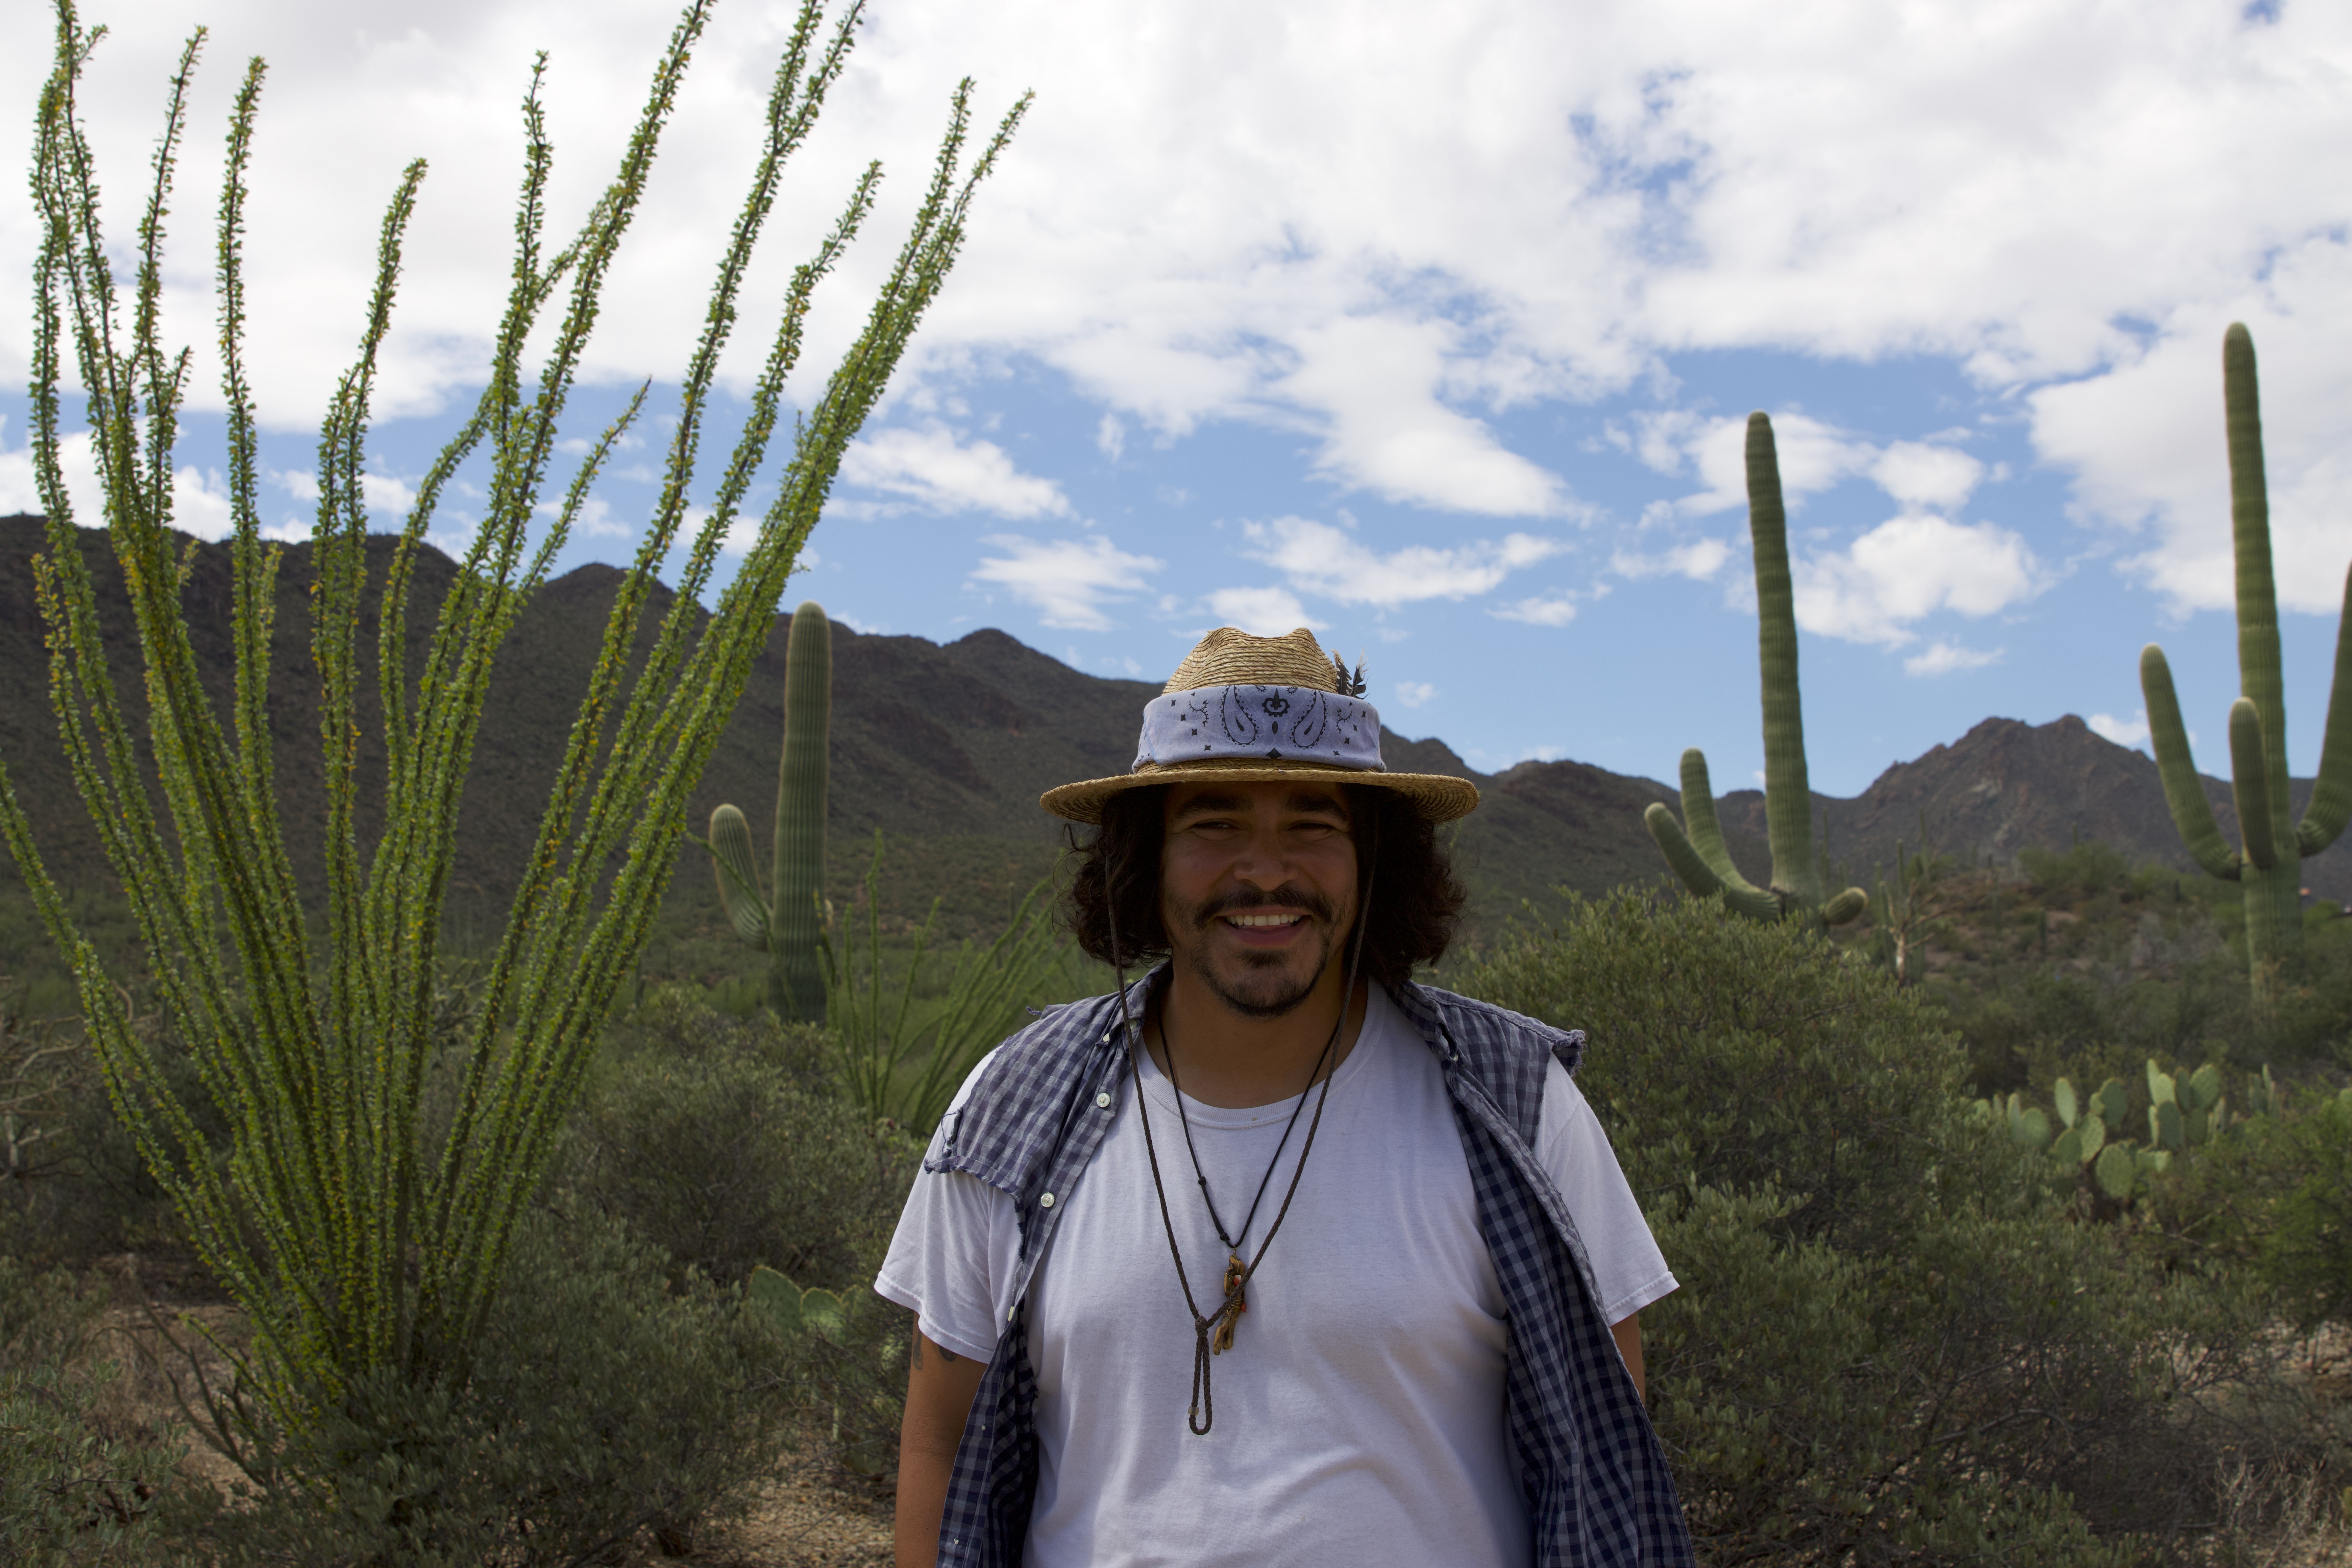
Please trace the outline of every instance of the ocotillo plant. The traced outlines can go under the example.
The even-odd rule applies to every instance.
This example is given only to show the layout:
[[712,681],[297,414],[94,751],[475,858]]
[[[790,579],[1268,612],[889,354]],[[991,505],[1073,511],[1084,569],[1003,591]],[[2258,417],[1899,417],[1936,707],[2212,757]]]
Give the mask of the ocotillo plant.
[[2257,999],[2265,998],[2281,972],[2293,969],[2301,955],[2300,861],[2334,843],[2352,815],[2352,574],[2348,574],[2317,778],[2307,811],[2299,824],[2291,819],[2280,641],[2271,550],[2255,353],[2245,326],[2233,322],[2224,332],[2223,361],[2226,427],[2231,478],[2242,695],[2231,705],[2228,731],[2242,848],[2232,850],[2222,837],[2195,767],[2168,665],[2156,643],[2144,647],[2139,663],[2147,718],[2168,805],[2187,848],[2208,875],[2242,883],[2251,984]]
[[[380,841],[358,841],[358,633],[365,580],[364,428],[422,163],[406,171],[386,217],[357,361],[331,404],[320,444],[311,649],[321,676],[328,875],[323,954],[307,927],[277,808],[268,701],[277,552],[260,542],[255,415],[243,367],[242,208],[263,66],[253,62],[233,111],[218,230],[217,273],[235,540],[233,745],[199,678],[170,529],[175,426],[189,362],[161,341],[164,220],[200,32],[183,56],[137,236],[135,287],[126,321],[75,91],[96,37],[58,0],[57,58],[37,119],[32,450],[52,552],[35,565],[62,746],[141,927],[157,994],[228,1130],[215,1141],[116,991],[41,863],[29,823],[0,769],[0,827],[58,949],[71,957],[87,1027],[114,1104],[208,1266],[248,1313],[256,1339],[239,1376],[283,1428],[305,1433],[362,1384],[460,1383],[502,1274],[511,1228],[542,1175],[613,1000],[662,900],[688,797],[734,706],[838,465],[956,258],[971,201],[1027,100],[961,176],[971,83],[958,89],[932,181],[866,325],[801,421],[751,548],[698,636],[698,596],[767,454],[814,289],[870,211],[880,172],[869,165],[833,228],[794,274],[740,437],[625,705],[617,701],[644,604],[687,512],[709,392],[785,160],[807,134],[851,47],[858,0],[826,39],[819,0],[803,4],[772,88],[762,155],[717,269],[703,331],[686,365],[665,483],[632,571],[626,574],[440,1118],[422,1115],[440,919],[451,876],[456,814],[498,648],[560,547],[639,397],[585,458],[526,571],[520,561],[614,254],[640,201],[708,3],[690,4],[670,41],[617,173],[569,246],[542,249],[550,163],[535,72],[522,107],[526,148],[510,290],[479,405],[422,483],[383,581],[377,664],[388,761]],[[150,733],[172,831],[160,824],[110,671],[61,460],[65,353],[75,355],[109,531],[143,644]],[[477,447],[490,459],[486,501],[414,689],[404,676],[405,608],[415,556],[446,482]],[[561,288],[570,296],[551,331],[533,331]]]
[[744,814],[731,804],[720,804],[710,816],[709,842],[721,903],[737,935],[746,944],[769,954],[765,1003],[781,1021],[824,1023],[825,1016],[825,982],[820,960],[822,880],[825,858],[830,694],[830,626],[821,607],[812,600],[798,606],[789,627],[786,659],[785,711],[773,828],[772,903],[762,897],[755,873],[751,841]]
[[1786,524],[1773,436],[1767,415],[1750,415],[1747,430],[1746,462],[1753,559],[1758,597],[1768,829],[1773,866],[1769,887],[1757,888],[1738,871],[1722,839],[1704,752],[1695,747],[1682,753],[1680,774],[1683,823],[1662,803],[1653,803],[1644,812],[1644,822],[1683,885],[1700,896],[1720,896],[1732,910],[1765,921],[1795,917],[1840,925],[1868,908],[1868,895],[1850,887],[1824,903],[1822,869],[1815,857],[1808,771],[1803,738],[1792,580],[1785,538]]

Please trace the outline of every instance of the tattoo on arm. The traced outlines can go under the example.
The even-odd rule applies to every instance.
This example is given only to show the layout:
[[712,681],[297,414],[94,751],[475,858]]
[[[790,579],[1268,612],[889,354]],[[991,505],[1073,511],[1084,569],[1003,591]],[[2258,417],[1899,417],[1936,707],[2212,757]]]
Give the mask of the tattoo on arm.
[[[914,1336],[911,1352],[911,1360],[913,1368],[919,1371],[923,1367],[924,1358],[923,1348],[924,1337],[919,1330]],[[951,1364],[962,1358],[943,1347],[934,1344],[941,1362]]]
[[948,1350],[943,1346],[935,1346],[942,1361],[949,1363],[956,1363],[960,1358],[953,1352]]

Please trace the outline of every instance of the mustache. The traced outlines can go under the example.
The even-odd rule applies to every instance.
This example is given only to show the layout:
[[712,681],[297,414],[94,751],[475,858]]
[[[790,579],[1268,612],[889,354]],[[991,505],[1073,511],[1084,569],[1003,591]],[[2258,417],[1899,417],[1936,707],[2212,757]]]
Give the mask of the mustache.
[[1281,887],[1266,892],[1233,892],[1206,900],[1192,910],[1192,924],[1202,929],[1222,916],[1234,913],[1263,913],[1293,909],[1330,922],[1337,913],[1328,899],[1287,883]]

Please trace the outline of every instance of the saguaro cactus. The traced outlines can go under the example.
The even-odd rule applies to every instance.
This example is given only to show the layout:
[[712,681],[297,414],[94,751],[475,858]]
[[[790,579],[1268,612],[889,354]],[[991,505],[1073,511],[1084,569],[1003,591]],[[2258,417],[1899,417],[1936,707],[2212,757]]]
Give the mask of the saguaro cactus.
[[780,1020],[822,1023],[825,1015],[825,990],[818,954],[827,804],[830,684],[830,626],[820,605],[812,601],[798,605],[790,626],[786,655],[785,716],[774,822],[772,904],[761,893],[746,818],[731,803],[718,805],[709,820],[709,845],[721,903],[741,942],[770,955],[765,1003]]
[[2258,998],[2266,994],[2276,973],[2294,965],[2301,953],[2300,861],[2332,845],[2352,816],[2352,647],[2344,626],[2352,616],[2352,575],[2348,575],[2316,785],[2302,822],[2291,821],[2280,641],[2270,542],[2255,354],[2247,328],[2235,322],[2224,332],[2223,357],[2226,426],[2231,473],[2242,695],[2231,705],[2228,730],[2242,848],[2232,850],[2222,837],[2193,763],[2168,664],[2158,644],[2143,648],[2140,670],[2151,736],[2169,808],[2188,849],[2207,874],[2242,883],[2252,984]]
[[1698,747],[1686,750],[1681,758],[1682,823],[1660,802],[1647,807],[1643,819],[1673,869],[1689,890],[1703,896],[1720,896],[1731,909],[1755,919],[1776,920],[1800,914],[1825,924],[1840,924],[1860,914],[1870,901],[1862,889],[1850,887],[1826,902],[1811,831],[1811,803],[1803,739],[1792,581],[1785,539],[1785,519],[1773,434],[1766,414],[1750,415],[1747,433],[1746,459],[1753,560],[1758,596],[1768,827],[1773,867],[1770,886],[1759,889],[1742,877],[1728,856],[1717,818],[1706,758]]

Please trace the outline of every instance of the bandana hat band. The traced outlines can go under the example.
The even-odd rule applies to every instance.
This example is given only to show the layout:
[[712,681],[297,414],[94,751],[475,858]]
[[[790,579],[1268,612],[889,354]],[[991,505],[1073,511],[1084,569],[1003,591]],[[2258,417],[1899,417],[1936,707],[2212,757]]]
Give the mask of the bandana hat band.
[[1135,767],[1163,767],[1190,763],[1269,760],[1314,763],[1351,770],[1386,772],[1380,752],[1381,721],[1374,707],[1360,699],[1299,686],[1238,684],[1204,687],[1158,696],[1146,705]]

